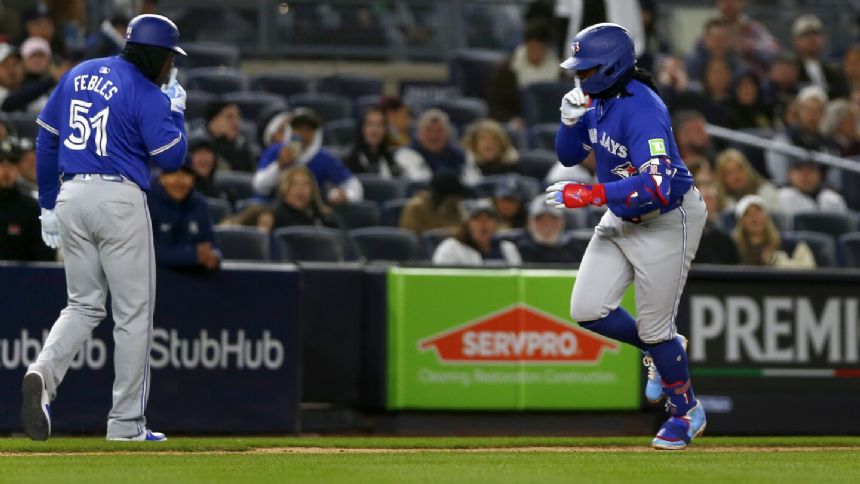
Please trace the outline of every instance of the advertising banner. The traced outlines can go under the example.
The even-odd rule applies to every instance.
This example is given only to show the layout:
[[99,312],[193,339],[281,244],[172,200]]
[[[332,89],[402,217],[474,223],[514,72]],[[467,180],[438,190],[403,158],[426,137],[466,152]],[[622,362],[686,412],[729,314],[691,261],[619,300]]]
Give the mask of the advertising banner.
[[[637,409],[639,405],[640,376],[637,364],[639,351],[580,328],[569,317],[569,300],[576,271],[406,269],[393,267],[389,272],[388,409],[483,409],[506,410],[544,409]],[[628,310],[635,311],[632,288],[624,298],[623,304]]]
[[[222,433],[298,432],[298,406],[300,391],[298,331],[299,278],[297,271],[285,267],[277,270],[225,269],[213,274],[191,274],[160,270],[158,274],[155,320],[150,358],[152,387],[146,414],[154,430],[169,432]],[[66,301],[65,276],[61,267],[0,266],[0,285],[3,289],[0,320],[0,432],[20,432],[20,384],[27,367],[37,356],[50,328]],[[104,433],[113,383],[113,322],[109,314],[76,356],[52,406],[54,433]]]

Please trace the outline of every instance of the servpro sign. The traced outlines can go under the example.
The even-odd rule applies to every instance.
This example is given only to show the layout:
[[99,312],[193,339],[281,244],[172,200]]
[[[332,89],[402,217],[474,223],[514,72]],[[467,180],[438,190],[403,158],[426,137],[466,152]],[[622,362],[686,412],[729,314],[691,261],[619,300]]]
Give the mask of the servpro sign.
[[435,351],[440,362],[447,363],[467,363],[480,362],[508,364],[535,364],[550,363],[573,364],[593,364],[599,361],[604,351],[618,352],[620,344],[526,305],[518,305],[469,323],[450,331],[435,335],[419,342],[419,349]]
[[[388,406],[392,409],[637,409],[639,404],[638,351],[583,329],[567,315],[570,293],[576,273],[571,271],[503,270],[452,270],[391,268],[388,277],[389,308],[388,329]],[[622,302],[630,311],[635,308],[631,293]]]

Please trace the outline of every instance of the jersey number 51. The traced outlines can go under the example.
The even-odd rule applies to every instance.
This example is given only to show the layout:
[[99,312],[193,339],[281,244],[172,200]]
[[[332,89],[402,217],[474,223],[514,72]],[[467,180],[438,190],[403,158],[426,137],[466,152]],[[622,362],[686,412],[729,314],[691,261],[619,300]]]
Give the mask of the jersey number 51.
[[85,150],[93,128],[95,131],[95,138],[96,154],[99,156],[107,156],[107,123],[109,115],[109,107],[105,108],[92,117],[88,118],[89,111],[92,106],[92,103],[80,100],[72,100],[70,106],[70,126],[74,131],[64,140],[64,144],[68,149],[75,150]]

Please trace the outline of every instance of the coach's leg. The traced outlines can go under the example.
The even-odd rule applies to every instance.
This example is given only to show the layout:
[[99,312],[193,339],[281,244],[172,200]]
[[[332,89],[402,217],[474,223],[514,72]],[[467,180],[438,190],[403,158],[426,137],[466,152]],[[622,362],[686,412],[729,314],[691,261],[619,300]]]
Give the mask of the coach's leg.
[[607,213],[590,240],[579,269],[572,293],[570,309],[571,317],[583,327],[604,336],[633,345],[640,348],[645,347],[638,335],[635,321],[629,313],[619,305],[625,291],[633,279],[632,265],[625,259],[621,251],[612,238],[621,235],[613,232],[620,222]]
[[155,269],[151,226],[144,193],[134,186],[112,182],[101,182],[100,187],[106,193],[99,207],[103,224],[100,228],[101,235],[100,254],[111,292],[115,347],[114,362],[116,376],[113,389],[113,406],[109,414],[107,433],[107,438],[124,438],[138,435],[146,429],[145,411],[149,390],[149,358],[152,329],[152,320],[155,301]]
[[51,329],[44,346],[34,363],[29,366],[29,371],[38,371],[44,378],[46,387],[52,400],[56,396],[57,390],[73,359],[93,330],[105,317],[106,282],[92,234],[83,215],[88,199],[80,182],[72,181],[63,184],[57,201],[56,212],[63,250],[68,302]]

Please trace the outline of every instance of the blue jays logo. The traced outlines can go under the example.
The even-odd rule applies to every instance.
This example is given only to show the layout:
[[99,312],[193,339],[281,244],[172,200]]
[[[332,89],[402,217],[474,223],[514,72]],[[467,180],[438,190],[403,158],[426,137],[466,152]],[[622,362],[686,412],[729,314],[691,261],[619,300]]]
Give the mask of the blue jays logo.
[[103,66],[104,67],[100,67],[99,72],[101,74],[106,74],[110,73],[110,68]]
[[629,161],[625,163],[617,166],[610,171],[620,178],[625,179],[636,174],[637,171]]
[[572,54],[570,55],[575,56],[580,50],[580,42],[573,42],[572,45]]

